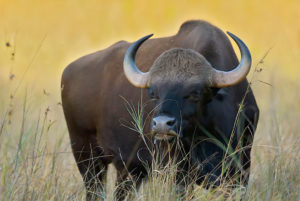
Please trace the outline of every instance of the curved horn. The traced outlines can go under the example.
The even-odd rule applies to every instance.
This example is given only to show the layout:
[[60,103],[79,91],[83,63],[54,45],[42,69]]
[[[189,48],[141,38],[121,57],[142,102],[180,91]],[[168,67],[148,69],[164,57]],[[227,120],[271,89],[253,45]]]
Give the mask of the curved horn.
[[243,80],[247,75],[249,72],[251,66],[252,58],[251,60],[251,55],[249,50],[242,40],[241,40],[236,36],[233,34],[229,32],[226,33],[237,43],[241,53],[241,59],[239,65],[234,69],[230,71],[222,71],[214,69],[212,73],[211,80],[211,86],[219,88],[231,86],[237,84]]
[[136,65],[135,60],[136,53],[138,49],[142,44],[144,42],[154,34],[150,34],[150,35],[145,36],[132,44],[128,49],[125,54],[123,62],[123,69],[126,76],[130,83],[135,86],[141,88],[148,88],[149,74],[148,72],[145,73],[140,71]]

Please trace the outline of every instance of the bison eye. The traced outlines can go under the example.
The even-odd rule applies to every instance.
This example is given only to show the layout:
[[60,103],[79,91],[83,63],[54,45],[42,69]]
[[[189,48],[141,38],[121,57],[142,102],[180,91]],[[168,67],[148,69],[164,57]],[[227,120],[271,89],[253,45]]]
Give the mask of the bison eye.
[[152,99],[159,99],[158,95],[152,90],[150,89],[149,88],[148,93],[149,97]]
[[199,102],[201,99],[200,94],[195,92],[196,93],[192,93],[187,96],[184,97],[184,99],[192,102]]

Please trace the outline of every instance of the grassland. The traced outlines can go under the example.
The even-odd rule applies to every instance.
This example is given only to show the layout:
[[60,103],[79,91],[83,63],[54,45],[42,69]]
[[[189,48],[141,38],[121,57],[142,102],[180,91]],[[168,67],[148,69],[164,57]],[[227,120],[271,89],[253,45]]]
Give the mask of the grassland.
[[[199,186],[188,196],[186,200],[238,200],[243,193],[243,200],[300,200],[300,94],[299,89],[300,67],[300,20],[300,2],[291,0],[286,2],[276,1],[214,1],[208,2],[191,0],[187,1],[162,1],[154,0],[150,2],[136,1],[49,1],[41,3],[35,0],[21,1],[0,1],[0,200],[85,200],[85,190],[71,152],[68,136],[60,102],[60,77],[63,69],[68,63],[82,55],[104,48],[116,41],[124,39],[131,41],[152,32],[156,37],[174,34],[182,22],[189,19],[205,19],[225,30],[231,31],[243,39],[251,50],[254,64],[260,63],[257,72],[251,72],[248,78],[253,78],[252,87],[256,96],[261,113],[252,153],[253,160],[250,184],[245,191],[243,187],[237,186],[233,191],[225,184],[216,189],[205,189]],[[133,193],[134,200],[178,200],[174,192],[174,168],[167,168],[152,175],[149,182]],[[112,200],[113,186],[109,178],[106,195],[107,200]],[[266,58],[261,62],[261,58],[270,50]],[[114,175],[112,167],[108,178]]]

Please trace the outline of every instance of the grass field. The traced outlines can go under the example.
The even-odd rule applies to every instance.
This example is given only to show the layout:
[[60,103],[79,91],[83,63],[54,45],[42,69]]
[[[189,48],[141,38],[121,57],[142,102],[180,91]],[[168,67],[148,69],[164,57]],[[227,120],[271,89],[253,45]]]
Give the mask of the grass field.
[[[156,37],[174,34],[182,22],[189,19],[205,19],[225,30],[231,31],[244,40],[252,53],[254,65],[258,64],[258,72],[251,71],[248,79],[253,79],[252,85],[261,113],[252,153],[253,160],[250,183],[246,190],[241,185],[232,190],[225,184],[216,189],[205,189],[199,186],[187,196],[186,200],[239,200],[243,193],[243,200],[300,200],[300,90],[300,11],[300,2],[296,0],[282,1],[249,1],[212,1],[208,2],[192,0],[185,1],[173,0],[162,1],[154,0],[149,2],[129,0],[123,1],[46,1],[42,3],[36,0],[22,1],[18,0],[12,1],[0,0],[0,201],[21,200],[85,200],[85,192],[83,184],[71,152],[69,140],[60,102],[60,77],[65,66],[80,56],[106,47],[119,40],[132,41],[149,33],[154,33]],[[174,168],[167,168],[152,175],[150,181],[141,187],[140,191],[134,191],[134,200],[178,200],[173,182],[174,176]],[[111,181],[114,174],[111,167],[106,195],[106,200],[112,200],[113,185]]]

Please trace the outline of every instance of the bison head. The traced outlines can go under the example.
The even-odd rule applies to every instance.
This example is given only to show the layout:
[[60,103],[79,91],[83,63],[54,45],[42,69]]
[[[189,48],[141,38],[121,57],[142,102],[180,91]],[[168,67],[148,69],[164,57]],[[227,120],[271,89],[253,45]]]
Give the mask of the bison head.
[[145,36],[134,43],[129,47],[125,55],[123,64],[126,77],[134,86],[142,88],[147,88],[149,96],[153,99],[155,103],[154,116],[152,120],[152,133],[157,140],[170,139],[176,137],[183,137],[183,131],[193,129],[193,126],[204,110],[206,104],[210,102],[220,88],[232,86],[242,81],[249,72],[251,64],[251,56],[247,47],[239,38],[232,34],[228,33],[238,45],[241,52],[241,60],[239,65],[231,71],[220,71],[213,68],[209,62],[200,54],[194,50],[177,48],[166,51],[157,58],[148,72],[144,73],[139,70],[135,63],[135,56],[138,49],[142,43],[153,35]]

